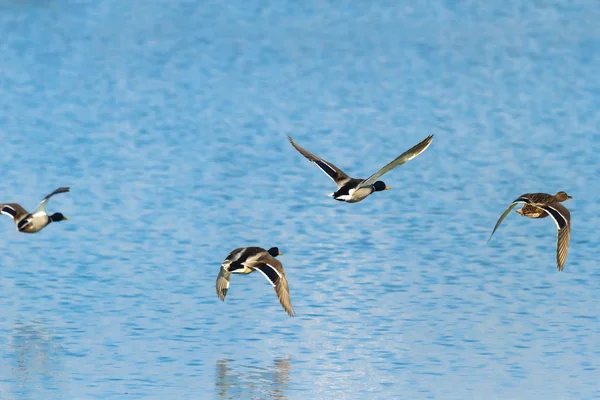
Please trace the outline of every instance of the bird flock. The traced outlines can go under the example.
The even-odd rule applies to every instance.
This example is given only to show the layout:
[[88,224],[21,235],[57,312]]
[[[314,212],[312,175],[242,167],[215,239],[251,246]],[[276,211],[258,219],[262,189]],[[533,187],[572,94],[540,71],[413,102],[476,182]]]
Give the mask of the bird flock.
[[[273,247],[268,250],[258,247],[246,247],[233,249],[222,263],[216,282],[216,289],[219,299],[224,301],[229,288],[232,274],[249,274],[257,270],[271,283],[284,310],[291,316],[296,315],[291,302],[288,283],[282,263],[276,257],[281,254],[277,247]],[[317,166],[336,183],[338,189],[329,195],[335,200],[350,203],[360,202],[375,192],[389,190],[388,186],[378,179],[388,172],[423,153],[433,142],[433,134],[403,153],[366,179],[352,178],[333,164],[319,157],[305,149],[288,136],[289,142],[299,153]],[[570,238],[570,211],[560,203],[573,198],[564,191],[559,191],[554,195],[543,193],[530,193],[522,194],[514,200],[499,218],[490,236],[489,241],[499,226],[514,207],[523,203],[523,208],[516,210],[519,215],[533,219],[551,217],[557,226],[557,269],[563,271],[567,256]],[[70,192],[70,187],[60,187],[44,197],[35,210],[30,213],[17,203],[0,204],[0,213],[9,216],[14,222],[18,231],[24,233],[37,233],[51,223],[68,220],[61,212],[49,215],[46,209],[49,199],[56,194]]]

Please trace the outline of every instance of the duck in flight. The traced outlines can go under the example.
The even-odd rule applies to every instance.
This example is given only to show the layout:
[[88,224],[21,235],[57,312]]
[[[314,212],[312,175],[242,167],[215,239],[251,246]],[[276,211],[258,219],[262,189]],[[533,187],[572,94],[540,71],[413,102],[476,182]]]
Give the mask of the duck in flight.
[[7,215],[12,218],[16,225],[17,231],[25,233],[34,233],[38,232],[51,223],[69,219],[61,213],[55,213],[51,215],[47,215],[46,207],[49,200],[54,194],[69,192],[69,187],[60,187],[45,197],[39,204],[33,213],[27,212],[23,207],[16,203],[12,203],[0,204],[0,214]]
[[258,247],[235,248],[227,257],[222,264],[216,282],[216,290],[220,299],[224,301],[229,287],[231,274],[249,274],[255,271],[259,271],[271,283],[284,310],[292,317],[295,313],[291,303],[287,279],[281,262],[274,257],[281,255],[277,247],[272,247],[268,251]]
[[568,209],[560,203],[573,198],[563,191],[559,191],[554,195],[543,193],[530,193],[524,194],[515,199],[501,216],[498,220],[488,241],[488,243],[501,223],[513,208],[519,204],[525,204],[522,208],[515,211],[520,215],[531,218],[544,218],[550,216],[556,224],[558,232],[557,247],[557,267],[559,271],[563,271],[567,256],[570,239],[570,213]]
[[329,195],[336,200],[351,203],[359,202],[374,192],[378,191],[389,190],[384,182],[377,180],[383,175],[393,169],[416,157],[424,151],[431,143],[434,135],[430,135],[421,142],[405,152],[389,163],[367,179],[359,179],[350,177],[340,169],[331,163],[313,154],[300,146],[288,135],[288,139],[294,148],[306,158],[315,164],[337,184],[339,190]]

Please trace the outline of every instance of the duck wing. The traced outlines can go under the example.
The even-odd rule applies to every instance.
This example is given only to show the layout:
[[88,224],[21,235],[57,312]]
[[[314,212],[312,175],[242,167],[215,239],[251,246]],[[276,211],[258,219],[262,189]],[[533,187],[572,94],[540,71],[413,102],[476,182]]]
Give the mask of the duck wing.
[[69,192],[70,188],[68,187],[60,187],[45,197],[39,204],[33,213],[34,215],[41,212],[45,214],[46,214],[46,207],[49,200],[54,194]]
[[0,213],[8,216],[14,220],[14,221],[18,221],[29,214],[23,207],[16,203],[8,203],[4,204],[0,204]]
[[361,183],[359,187],[366,187],[370,186],[378,180],[382,175],[416,157],[428,148],[431,143],[433,139],[433,135],[430,135],[421,142],[410,149],[406,151],[375,173]]
[[542,209],[552,217],[556,224],[558,232],[557,233],[557,267],[559,271],[563,271],[567,256],[570,239],[570,212],[566,207],[556,201],[555,203],[535,205]]
[[284,310],[291,316],[295,315],[291,302],[289,291],[288,282],[282,265],[279,261],[272,257],[266,262],[251,266],[263,274],[267,280],[271,283]]
[[331,163],[317,156],[295,143],[292,138],[288,135],[288,139],[294,148],[301,154],[306,158],[315,164],[328,176],[336,183],[339,189],[351,179],[349,176],[340,169]]
[[224,301],[227,292],[230,285],[230,279],[231,273],[226,270],[221,266],[219,274],[216,281],[216,290],[219,297],[221,301]]
[[568,249],[570,241],[570,223],[566,228],[558,231],[557,240],[557,267],[559,271],[563,271],[567,256],[568,252]]
[[509,206],[500,217],[497,222],[493,230],[493,231],[488,240],[488,242],[490,241],[493,235],[502,222],[510,212],[516,205],[524,203],[527,204],[531,204],[531,202],[527,195],[522,195],[511,203]]

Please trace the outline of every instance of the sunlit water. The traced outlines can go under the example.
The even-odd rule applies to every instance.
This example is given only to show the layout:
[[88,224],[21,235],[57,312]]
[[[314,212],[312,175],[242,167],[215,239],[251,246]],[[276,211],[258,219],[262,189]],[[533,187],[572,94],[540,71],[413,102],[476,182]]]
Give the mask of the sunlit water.
[[[600,344],[597,198],[600,193],[600,2],[566,2],[386,2],[130,1],[102,0],[94,2],[3,0],[0,4],[0,202],[17,201],[30,210],[55,187],[71,186],[71,193],[56,195],[48,207],[71,218],[34,235],[22,235],[3,215],[0,260],[0,399],[395,399],[400,398],[599,399]],[[290,146],[285,135],[353,175],[364,178],[431,133],[436,137],[427,152],[383,177],[392,191],[377,193],[359,204],[339,203],[324,195],[335,190],[332,182]],[[296,317],[286,316],[267,281],[259,275],[234,276],[225,304],[218,301],[214,286],[220,263],[232,248],[249,245],[281,247]],[[571,193],[572,234],[565,272],[555,271],[556,229],[551,220],[529,220],[512,213],[486,246],[492,227],[506,206],[522,192]]]

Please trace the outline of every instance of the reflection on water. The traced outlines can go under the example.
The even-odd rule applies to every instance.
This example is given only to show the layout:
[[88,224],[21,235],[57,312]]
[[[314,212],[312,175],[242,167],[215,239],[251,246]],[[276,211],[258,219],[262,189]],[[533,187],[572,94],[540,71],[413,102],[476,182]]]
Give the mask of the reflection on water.
[[289,356],[285,358],[276,358],[273,362],[273,366],[265,368],[254,365],[250,366],[237,365],[234,360],[228,359],[221,359],[216,362],[215,389],[218,394],[219,399],[229,399],[240,398],[241,394],[245,398],[257,398],[266,399],[287,400],[285,393],[289,381],[290,363],[291,359]]
[[14,356],[11,368],[14,378],[14,385],[13,394],[20,398],[28,398],[35,393],[42,393],[58,389],[62,371],[59,353],[59,347],[54,336],[49,333],[47,328],[43,324],[36,322],[23,323],[17,322],[12,335],[11,349]]

